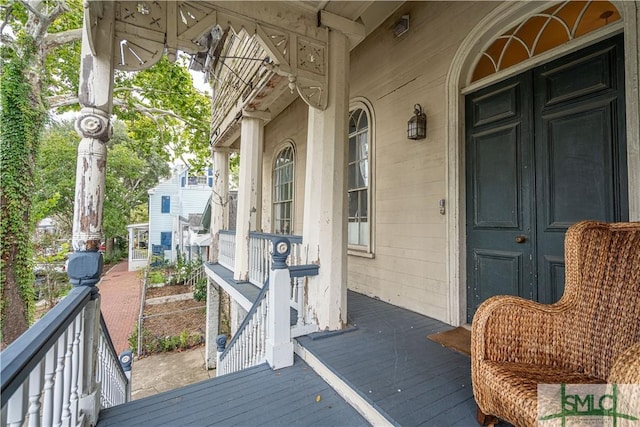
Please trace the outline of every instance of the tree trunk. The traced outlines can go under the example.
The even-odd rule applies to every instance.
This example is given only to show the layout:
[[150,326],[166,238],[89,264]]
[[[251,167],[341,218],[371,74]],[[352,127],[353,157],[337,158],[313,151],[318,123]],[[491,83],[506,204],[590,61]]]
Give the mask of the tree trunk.
[[[16,278],[15,271],[12,267],[15,263],[16,248],[14,247],[9,253],[7,258],[2,260],[3,267],[1,273],[4,277],[3,289],[2,290],[3,318],[1,334],[0,351],[16,339],[28,328],[27,315],[25,311],[24,303],[20,294],[18,282]],[[6,205],[3,199],[3,212]],[[4,211],[1,215],[4,216]]]

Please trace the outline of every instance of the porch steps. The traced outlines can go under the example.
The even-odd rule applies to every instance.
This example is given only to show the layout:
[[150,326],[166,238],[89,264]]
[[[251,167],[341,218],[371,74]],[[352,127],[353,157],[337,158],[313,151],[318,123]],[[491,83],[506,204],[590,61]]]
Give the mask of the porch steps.
[[388,414],[368,399],[364,398],[350,382],[329,366],[325,365],[320,359],[311,352],[306,349],[295,339],[294,344],[295,353],[311,367],[324,381],[330,385],[335,392],[339,395],[348,403],[364,418],[373,426],[384,426],[397,425]]

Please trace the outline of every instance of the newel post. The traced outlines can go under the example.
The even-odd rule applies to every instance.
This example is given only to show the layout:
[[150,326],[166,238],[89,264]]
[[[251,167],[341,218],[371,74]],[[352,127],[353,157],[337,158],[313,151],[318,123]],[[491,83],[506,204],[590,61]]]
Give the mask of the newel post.
[[290,252],[290,241],[285,238],[278,238],[273,241],[273,258],[272,269],[269,275],[269,287],[268,296],[269,312],[267,322],[268,331],[266,345],[266,359],[272,369],[279,369],[293,365],[293,359],[294,351],[290,328],[290,292],[291,280],[286,260]]

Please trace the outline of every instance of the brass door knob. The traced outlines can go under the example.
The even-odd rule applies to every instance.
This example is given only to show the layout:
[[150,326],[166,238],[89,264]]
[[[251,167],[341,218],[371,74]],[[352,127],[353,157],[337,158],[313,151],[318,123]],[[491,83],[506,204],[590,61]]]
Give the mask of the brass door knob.
[[521,235],[517,235],[519,236],[516,236],[515,241],[517,243],[524,243],[526,240],[526,236]]

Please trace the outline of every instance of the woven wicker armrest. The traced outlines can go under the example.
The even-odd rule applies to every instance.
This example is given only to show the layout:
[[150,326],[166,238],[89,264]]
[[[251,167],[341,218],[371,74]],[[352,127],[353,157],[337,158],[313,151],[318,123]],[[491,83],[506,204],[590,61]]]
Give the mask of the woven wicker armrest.
[[557,304],[549,305],[539,303],[513,296],[497,296],[487,300],[479,307],[474,317],[472,325],[472,362],[486,360],[504,362],[513,362],[552,366],[560,364],[566,343],[562,340],[562,336],[566,332],[563,328],[566,307]]
[[640,341],[628,348],[621,354],[617,357],[609,375],[608,380],[609,383],[622,384],[640,384]]

